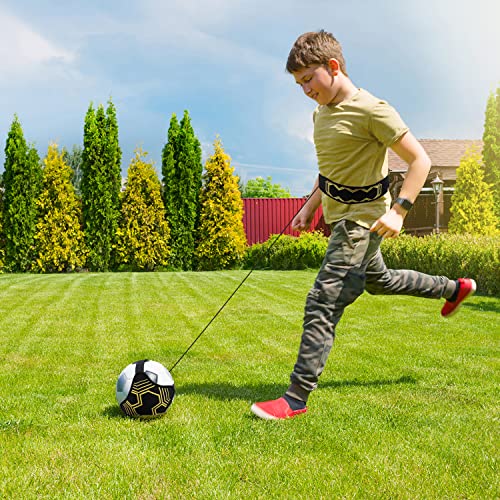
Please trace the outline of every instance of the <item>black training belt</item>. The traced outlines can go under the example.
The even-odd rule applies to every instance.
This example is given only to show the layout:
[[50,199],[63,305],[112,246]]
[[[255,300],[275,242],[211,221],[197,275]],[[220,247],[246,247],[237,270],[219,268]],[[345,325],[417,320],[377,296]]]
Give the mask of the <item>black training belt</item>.
[[334,182],[320,174],[319,175],[319,187],[322,192],[336,201],[346,204],[354,204],[365,203],[376,200],[384,195],[388,191],[389,185],[389,176],[374,184],[366,186],[350,186],[344,185]]

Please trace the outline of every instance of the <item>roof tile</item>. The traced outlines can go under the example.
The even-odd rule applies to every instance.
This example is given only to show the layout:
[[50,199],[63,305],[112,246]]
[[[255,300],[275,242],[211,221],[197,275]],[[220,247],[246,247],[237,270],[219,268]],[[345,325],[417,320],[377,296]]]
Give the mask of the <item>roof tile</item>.
[[[432,168],[443,167],[458,167],[461,159],[470,147],[475,146],[482,152],[483,142],[480,140],[458,140],[436,139],[420,139],[419,141],[431,159]],[[392,171],[407,171],[407,165],[405,161],[400,158],[389,148],[388,153],[389,169]]]

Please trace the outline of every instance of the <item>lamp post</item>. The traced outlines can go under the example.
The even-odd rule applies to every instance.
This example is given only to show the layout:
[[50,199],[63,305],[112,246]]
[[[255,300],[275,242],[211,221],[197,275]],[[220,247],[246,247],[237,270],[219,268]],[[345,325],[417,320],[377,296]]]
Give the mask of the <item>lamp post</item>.
[[439,219],[439,200],[443,187],[444,183],[442,179],[440,179],[437,173],[435,179],[431,183],[432,188],[435,196],[435,203],[436,209],[435,213],[436,225],[436,234],[440,233],[439,226],[440,228]]

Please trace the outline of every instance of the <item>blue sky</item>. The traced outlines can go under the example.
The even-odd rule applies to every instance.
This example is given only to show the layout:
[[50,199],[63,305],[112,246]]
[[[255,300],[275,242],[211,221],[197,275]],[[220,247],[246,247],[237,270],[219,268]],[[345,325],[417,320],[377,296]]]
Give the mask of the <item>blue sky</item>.
[[284,67],[290,47],[300,33],[323,28],[333,33],[343,45],[347,68],[354,83],[393,104],[418,138],[473,139],[482,138],[485,105],[490,92],[500,85],[500,2],[496,0],[422,0],[418,1],[254,0],[136,0],[81,1],[65,0],[2,0],[0,7],[0,51],[2,63],[0,74],[0,170],[3,170],[5,140],[15,112],[19,117],[27,140],[35,145],[43,157],[51,140],[68,148],[82,143],[84,117],[90,102],[106,104],[110,95],[117,107],[124,176],[137,145],[147,151],[159,172],[161,154],[172,112],[180,117],[187,108],[206,157],[211,153],[214,139],[218,133],[237,173],[244,181],[257,176],[270,176],[297,195],[306,194],[312,185],[316,170],[311,118],[314,102],[305,98]]

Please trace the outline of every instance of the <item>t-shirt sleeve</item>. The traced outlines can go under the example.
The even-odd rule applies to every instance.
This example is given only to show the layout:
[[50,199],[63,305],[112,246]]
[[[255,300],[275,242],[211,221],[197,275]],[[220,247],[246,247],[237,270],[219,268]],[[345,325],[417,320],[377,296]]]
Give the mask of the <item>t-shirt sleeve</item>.
[[382,101],[376,104],[370,116],[370,129],[376,139],[387,147],[391,146],[401,138],[409,129],[395,109],[387,103]]
[[312,117],[313,121],[313,125],[315,123],[317,114],[318,114],[319,110],[319,106],[317,106],[313,112]]

